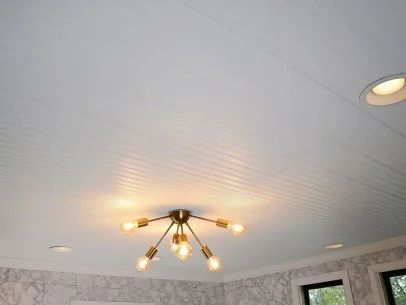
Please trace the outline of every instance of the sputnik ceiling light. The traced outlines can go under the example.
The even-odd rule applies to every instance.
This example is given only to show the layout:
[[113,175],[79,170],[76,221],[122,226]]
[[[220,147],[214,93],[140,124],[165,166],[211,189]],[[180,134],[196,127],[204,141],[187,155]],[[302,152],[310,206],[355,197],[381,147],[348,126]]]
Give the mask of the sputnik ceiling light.
[[245,230],[245,227],[239,224],[236,224],[224,219],[213,220],[191,214],[191,210],[181,209],[168,211],[168,215],[152,219],[142,218],[126,222],[121,224],[120,229],[123,233],[128,234],[134,233],[136,229],[146,226],[151,222],[168,218],[170,218],[172,221],[168,228],[159,240],[154,246],[151,246],[144,256],[137,259],[135,263],[135,266],[137,270],[142,272],[147,270],[150,266],[152,260],[158,251],[158,247],[173,226],[177,226],[176,231],[173,235],[171,241],[170,249],[180,260],[186,260],[191,257],[193,250],[184,231],[184,227],[187,227],[198,243],[202,254],[206,260],[210,271],[218,271],[222,265],[220,259],[214,255],[208,247],[201,242],[191,227],[188,222],[190,218],[195,218],[214,223],[219,227],[229,229],[233,232],[233,235],[238,236],[242,234]]

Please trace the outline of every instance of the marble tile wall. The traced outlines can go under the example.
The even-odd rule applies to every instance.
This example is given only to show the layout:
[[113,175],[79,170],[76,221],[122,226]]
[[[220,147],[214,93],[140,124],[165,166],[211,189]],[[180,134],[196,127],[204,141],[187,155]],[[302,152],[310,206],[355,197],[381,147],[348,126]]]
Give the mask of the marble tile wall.
[[374,305],[367,267],[371,265],[403,259],[406,259],[406,246],[392,249],[301,268],[220,284],[216,283],[150,279],[68,273],[6,268],[0,268],[0,305],[70,305],[70,300],[80,300],[112,302],[153,302],[159,305],[287,305],[292,305],[291,286],[291,279],[347,269],[349,274],[354,301],[354,305]]
[[373,298],[371,285],[367,268],[368,266],[402,259],[406,259],[406,247],[398,247],[396,248],[369,254],[342,259],[312,266],[245,279],[232,282],[223,283],[223,287],[225,292],[225,305],[289,305],[293,304],[291,292],[291,280],[298,278],[347,269],[349,274],[350,283],[354,301],[354,305],[375,305]]
[[70,305],[72,300],[115,302],[149,302],[158,304],[179,305],[187,304],[196,305],[224,305],[224,291],[221,285],[216,283],[150,279],[141,279],[137,278],[81,274],[5,268],[0,268],[0,305]]

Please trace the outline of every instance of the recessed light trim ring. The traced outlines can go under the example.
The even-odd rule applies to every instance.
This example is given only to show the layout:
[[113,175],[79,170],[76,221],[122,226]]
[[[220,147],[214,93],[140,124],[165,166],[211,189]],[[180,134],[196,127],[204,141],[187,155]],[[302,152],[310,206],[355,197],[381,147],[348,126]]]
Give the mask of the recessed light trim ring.
[[406,73],[399,73],[388,76],[384,77],[368,85],[360,94],[359,99],[362,103],[366,103],[375,106],[386,106],[401,102],[406,100],[406,84],[399,90],[390,94],[382,95],[377,94],[372,90],[379,85],[391,80],[398,79],[406,79]]
[[68,246],[60,245],[56,245],[54,246],[50,246],[49,249],[54,252],[61,253],[67,253],[72,251],[72,248]]
[[330,249],[330,250],[342,248],[344,245],[341,243],[334,243],[332,244],[326,245],[325,247],[326,249]]

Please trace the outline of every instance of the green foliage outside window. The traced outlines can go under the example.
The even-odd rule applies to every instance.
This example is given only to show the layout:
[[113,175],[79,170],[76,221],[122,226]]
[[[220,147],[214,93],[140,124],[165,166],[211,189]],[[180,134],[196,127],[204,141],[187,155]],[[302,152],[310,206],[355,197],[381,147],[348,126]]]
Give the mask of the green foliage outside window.
[[[345,295],[344,290],[342,285],[335,286],[322,288],[313,289],[309,290],[309,297],[310,305],[346,305]],[[406,305],[406,275],[401,275],[399,276],[394,276],[390,277],[390,281],[396,305]]]
[[[346,305],[345,295],[344,290],[342,285],[338,285],[340,286],[336,286],[321,288],[313,289],[309,290],[309,297],[310,305]],[[406,304],[402,304],[402,305],[406,305]]]
[[399,276],[394,276],[390,278],[391,285],[396,305],[406,305],[406,275],[401,275]]

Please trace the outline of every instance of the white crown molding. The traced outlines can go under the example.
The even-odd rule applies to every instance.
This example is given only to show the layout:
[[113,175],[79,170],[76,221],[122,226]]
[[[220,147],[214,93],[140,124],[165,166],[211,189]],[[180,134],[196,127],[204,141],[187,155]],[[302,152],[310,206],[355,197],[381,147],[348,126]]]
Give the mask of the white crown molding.
[[275,264],[254,269],[238,271],[239,272],[232,272],[223,276],[222,281],[225,282],[229,282],[252,277],[275,273],[299,268],[312,265],[316,265],[327,262],[341,259],[356,256],[367,254],[393,248],[406,245],[406,234],[401,236],[397,237],[353,247],[344,249],[334,250],[331,252],[302,259]]
[[61,272],[70,272],[82,274],[87,274],[144,278],[193,281],[212,282],[228,282],[268,274],[299,268],[311,265],[315,265],[344,258],[366,254],[406,245],[406,234],[402,236],[345,249],[335,250],[331,252],[302,259],[266,266],[259,268],[228,273],[224,275],[208,272],[189,272],[185,274],[180,273],[175,270],[159,271],[153,271],[146,273],[137,273],[131,268],[126,271],[96,267],[70,265],[54,262],[30,261],[12,258],[0,257],[0,267],[4,267],[22,269],[43,270]]

